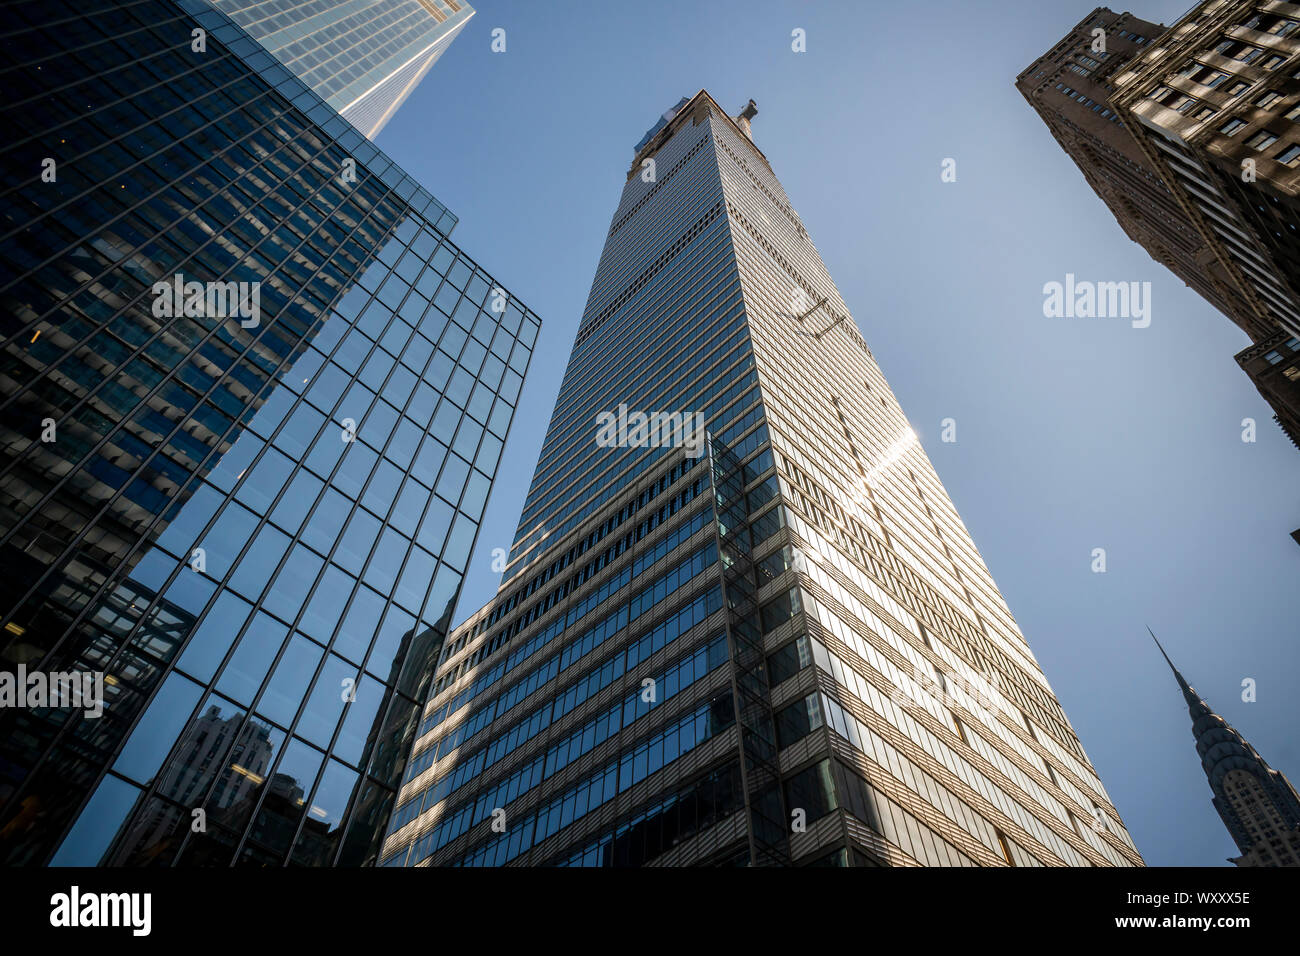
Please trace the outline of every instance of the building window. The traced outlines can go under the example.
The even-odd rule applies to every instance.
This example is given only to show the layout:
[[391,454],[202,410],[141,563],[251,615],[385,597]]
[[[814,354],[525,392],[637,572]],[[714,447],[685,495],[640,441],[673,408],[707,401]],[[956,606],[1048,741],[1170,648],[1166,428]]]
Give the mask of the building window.
[[1250,84],[1243,81],[1237,81],[1227,88],[1227,92],[1229,96],[1236,97],[1240,95],[1249,88]]
[[1284,165],[1290,166],[1294,167],[1300,165],[1300,144],[1292,144],[1277,155],[1276,161]]
[[1001,830],[995,829],[996,838],[1002,855],[1007,865],[1013,867],[1016,865],[1011,853],[1009,844],[1005,836]]
[[1278,136],[1266,130],[1260,130],[1246,141],[1246,144],[1258,151],[1262,151],[1277,141]]
[[792,588],[789,592],[770,601],[762,607],[760,616],[765,634],[787,621],[802,611],[799,588]]
[[834,785],[828,760],[823,760],[788,779],[785,784],[787,806],[793,809],[803,809],[806,814],[806,821],[810,823],[819,819],[838,807]]
[[1285,118],[1291,121],[1300,121],[1300,103],[1297,103],[1285,116]]
[[1264,69],[1269,71],[1276,70],[1285,61],[1285,57],[1274,54],[1264,61],[1262,65]]
[[1217,111],[1210,107],[1206,106],[1201,106],[1193,115],[1194,119],[1201,120],[1205,120],[1214,116]]
[[1269,90],[1256,99],[1254,105],[1261,108],[1268,108],[1282,98],[1281,94],[1276,91]]
[[775,686],[812,663],[811,650],[806,636],[800,636],[794,641],[785,645],[767,658],[769,685]]
[[775,717],[775,726],[779,748],[783,749],[806,737],[815,730],[823,726],[823,722],[818,693],[814,692],[778,711]]
[[1271,365],[1277,365],[1282,359],[1282,355],[1276,350],[1270,350],[1264,357],[1267,362]]
[[949,715],[955,732],[961,741],[969,746],[969,741],[962,723],[958,717],[950,712]]
[[1234,117],[1219,128],[1219,132],[1228,136],[1232,136],[1247,124],[1243,120]]

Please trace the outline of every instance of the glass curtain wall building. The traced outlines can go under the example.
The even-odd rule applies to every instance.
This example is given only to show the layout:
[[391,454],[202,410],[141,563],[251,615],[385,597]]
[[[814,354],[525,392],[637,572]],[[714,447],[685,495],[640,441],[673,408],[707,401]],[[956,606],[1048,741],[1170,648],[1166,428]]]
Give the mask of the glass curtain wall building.
[[3,348],[0,370],[0,660],[5,674],[98,674],[103,688],[103,714],[33,703],[0,709],[0,858],[7,863],[215,864],[362,863],[375,852],[468,560],[540,323],[447,238],[456,218],[229,20],[200,1],[39,2],[9,5],[3,28],[6,129],[0,246]]
[[375,137],[475,13],[473,7],[459,0],[208,0],[211,5],[229,16],[370,139]]
[[500,589],[493,601],[448,635],[380,862],[407,865],[1141,865],[1141,858],[778,180],[749,134],[754,103],[732,118],[703,90],[677,107],[640,142],[603,250]]

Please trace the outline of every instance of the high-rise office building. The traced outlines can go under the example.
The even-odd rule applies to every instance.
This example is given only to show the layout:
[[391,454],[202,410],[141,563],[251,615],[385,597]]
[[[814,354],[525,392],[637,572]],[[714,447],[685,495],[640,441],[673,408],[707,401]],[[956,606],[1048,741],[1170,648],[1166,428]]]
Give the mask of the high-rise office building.
[[369,138],[375,137],[472,17],[475,9],[462,0],[207,0],[214,7],[221,10]]
[[1115,75],[1113,101],[1135,139],[1237,282],[1260,321],[1300,336],[1300,140],[1300,5],[1252,0],[1203,0]]
[[835,865],[1141,865],[1141,858],[773,171],[749,133],[754,103],[732,118],[703,90],[671,109],[640,143],[610,227],[499,592],[448,637],[382,854],[384,865],[830,864]]
[[[1130,15],[1099,8],[1074,27],[1066,37],[1019,75],[1015,84],[1095,192],[1103,200],[1127,235],[1218,309],[1239,322],[1253,322],[1235,285],[1126,128],[1122,118],[1109,104],[1115,74],[1168,28]],[[1099,44],[1093,31],[1101,29],[1104,42]],[[1270,329],[1267,325],[1254,328],[1259,335]]]
[[1240,866],[1300,867],[1300,795],[1282,773],[1271,768],[1251,745],[1219,715],[1215,714],[1188,683],[1156,640],[1161,653],[1171,669],[1189,709],[1197,751],[1213,794],[1213,805],[1241,852],[1241,856],[1230,860]]
[[1237,324],[1252,341],[1236,358],[1271,407],[1282,430],[1300,447],[1300,5],[1249,0],[1207,0],[1196,5],[1170,29],[1098,7],[1051,50],[1020,75],[1016,83],[1129,235]]
[[1300,337],[1281,329],[1265,337],[1255,344],[1239,352],[1235,357],[1239,365],[1251,378],[1257,389],[1274,410],[1274,419],[1293,443],[1300,447]]
[[[477,530],[540,323],[448,238],[456,218],[223,15],[199,1],[43,0],[7,7],[4,126],[15,133],[3,145],[0,421],[0,857],[7,863],[355,863],[375,853]],[[102,714],[13,690],[90,674],[102,685]]]

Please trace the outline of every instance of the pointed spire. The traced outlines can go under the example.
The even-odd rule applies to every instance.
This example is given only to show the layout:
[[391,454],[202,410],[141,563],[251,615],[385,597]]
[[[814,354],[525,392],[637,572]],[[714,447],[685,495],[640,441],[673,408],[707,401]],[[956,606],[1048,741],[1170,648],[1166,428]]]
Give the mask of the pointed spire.
[[1214,797],[1214,806],[1244,856],[1259,841],[1259,836],[1248,829],[1237,811],[1237,799],[1226,790],[1225,780],[1230,773],[1244,771],[1254,778],[1263,795],[1281,813],[1285,832],[1300,827],[1300,797],[1284,776],[1273,770],[1246,740],[1220,716],[1214,713],[1183,677],[1148,625],[1147,630],[1174,674],[1188,704],[1198,754]]
[[1167,653],[1148,624],[1147,630],[1178,681],[1181,688],[1188,689],[1187,683],[1169,657]]
[[1148,632],[1172,671],[1189,706],[1197,711],[1204,710],[1208,712],[1209,708],[1185,679],[1169,657],[1149,626],[1147,626]]

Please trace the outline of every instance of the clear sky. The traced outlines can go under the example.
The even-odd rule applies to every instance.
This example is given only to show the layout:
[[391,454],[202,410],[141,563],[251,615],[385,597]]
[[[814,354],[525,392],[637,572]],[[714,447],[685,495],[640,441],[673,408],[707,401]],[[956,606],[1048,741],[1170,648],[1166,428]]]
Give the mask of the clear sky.
[[[1300,548],[1287,535],[1300,524],[1300,457],[1232,357],[1249,342],[1230,322],[1130,242],[1014,86],[1014,77],[1092,10],[1092,4],[1042,0],[941,0],[922,6],[877,2],[474,0],[478,13],[378,138],[378,143],[460,217],[455,240],[542,318],[543,328],[457,614],[461,621],[496,592],[490,549],[509,546],[595,268],[637,140],[665,109],[702,88],[737,112],[751,96],[759,106],[753,132],[808,229],[1146,860],[1152,865],[1222,865],[1236,850],[1212,807],[1181,695],[1144,629],[1150,624],[1193,686],[1275,766],[1300,784],[1298,664]],[[1094,281],[1151,281],[1152,322],[1142,330],[1121,319],[1045,319],[1043,286],[1068,274]],[[1190,0],[1145,0],[1134,14],[1170,25],[1190,6]],[[1258,442],[1242,443],[1241,421],[1258,421]],[[1107,573],[1092,573],[1092,550],[1106,548]],[[956,443],[939,441],[944,418],[957,422]],[[806,30],[807,52],[791,52],[791,31]],[[957,182],[941,183],[940,165],[957,160]],[[1244,678],[1257,681],[1257,701],[1242,701]],[[506,52],[490,51],[495,28],[505,29]]]

